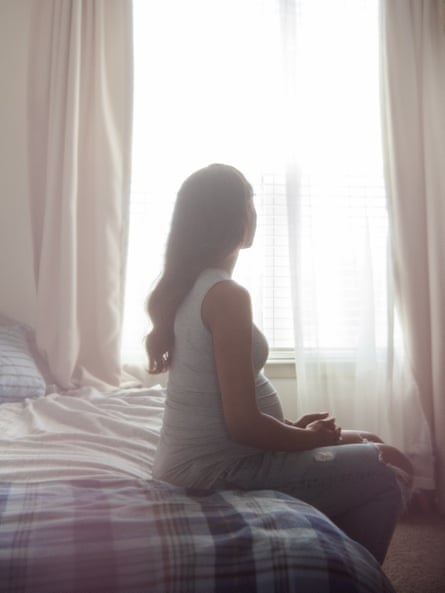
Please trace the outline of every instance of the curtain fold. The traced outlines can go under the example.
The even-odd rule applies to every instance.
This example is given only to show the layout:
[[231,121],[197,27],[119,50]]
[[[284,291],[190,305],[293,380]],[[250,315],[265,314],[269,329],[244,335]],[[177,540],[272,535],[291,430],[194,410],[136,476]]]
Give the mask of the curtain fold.
[[445,421],[445,248],[444,240],[445,210],[445,178],[443,166],[445,158],[445,6],[442,0],[394,0],[381,2],[382,46],[382,90],[385,132],[386,171],[391,225],[391,247],[394,263],[395,291],[401,313],[410,363],[419,389],[422,406],[433,435],[433,443],[436,455],[439,499],[440,508],[445,511],[445,437],[443,428]]
[[420,402],[418,386],[407,363],[393,298],[392,274],[387,270],[387,215],[382,163],[379,82],[379,22],[376,2],[362,0],[355,2],[305,2],[301,0],[281,0],[287,122],[292,122],[287,162],[286,184],[295,340],[298,404],[300,411],[328,410],[342,427],[371,431],[402,450],[411,458],[415,469],[415,487],[431,490],[434,486],[431,434]]
[[88,384],[105,390],[117,387],[120,381],[120,340],[127,239],[132,105],[132,41],[130,0],[42,0],[32,4],[28,89],[30,190],[36,291],[36,338],[39,349],[45,355],[55,380],[63,389]]

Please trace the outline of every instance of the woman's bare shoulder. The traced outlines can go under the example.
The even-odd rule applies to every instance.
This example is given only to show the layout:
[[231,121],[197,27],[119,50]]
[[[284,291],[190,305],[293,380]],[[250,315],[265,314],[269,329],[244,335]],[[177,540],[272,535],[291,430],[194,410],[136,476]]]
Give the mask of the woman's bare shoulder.
[[205,324],[209,326],[214,322],[219,320],[232,323],[244,319],[251,320],[251,304],[249,292],[243,287],[230,279],[217,282],[207,293],[203,301],[202,308],[202,317]]

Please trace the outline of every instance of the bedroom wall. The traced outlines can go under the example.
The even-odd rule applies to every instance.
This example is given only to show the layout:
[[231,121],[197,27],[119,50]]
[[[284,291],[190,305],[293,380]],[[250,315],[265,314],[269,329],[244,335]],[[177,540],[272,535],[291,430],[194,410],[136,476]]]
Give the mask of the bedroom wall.
[[0,71],[2,75],[2,106],[0,112],[0,161],[1,165],[0,184],[0,313],[26,323],[33,324],[35,295],[33,275],[30,224],[28,208],[27,152],[26,147],[26,100],[27,44],[31,2],[27,0],[0,0]]

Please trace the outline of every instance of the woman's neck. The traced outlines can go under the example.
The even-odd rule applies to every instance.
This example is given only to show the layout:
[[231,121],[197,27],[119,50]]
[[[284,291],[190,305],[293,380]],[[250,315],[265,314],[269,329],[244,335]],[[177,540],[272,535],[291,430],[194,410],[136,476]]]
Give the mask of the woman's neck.
[[224,258],[219,262],[218,261],[217,267],[222,269],[228,273],[231,276],[237,260],[239,252],[239,249],[230,254]]

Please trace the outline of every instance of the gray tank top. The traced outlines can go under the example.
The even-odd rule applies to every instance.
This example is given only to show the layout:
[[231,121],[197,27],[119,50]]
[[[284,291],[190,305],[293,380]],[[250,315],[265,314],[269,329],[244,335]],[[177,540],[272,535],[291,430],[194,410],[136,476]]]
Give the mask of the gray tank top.
[[[243,457],[258,453],[258,449],[239,445],[230,439],[225,423],[214,358],[211,335],[201,319],[201,306],[206,294],[217,283],[231,278],[222,269],[207,269],[198,278],[193,287],[179,308],[175,320],[175,344],[168,378],[166,403],[160,440],[154,460],[153,477],[181,486],[211,488],[222,472]],[[253,343],[253,364],[256,375],[256,397],[258,407],[262,412],[283,420],[282,408],[276,391],[261,371],[268,357],[268,345],[263,335],[254,324],[252,332]]]

